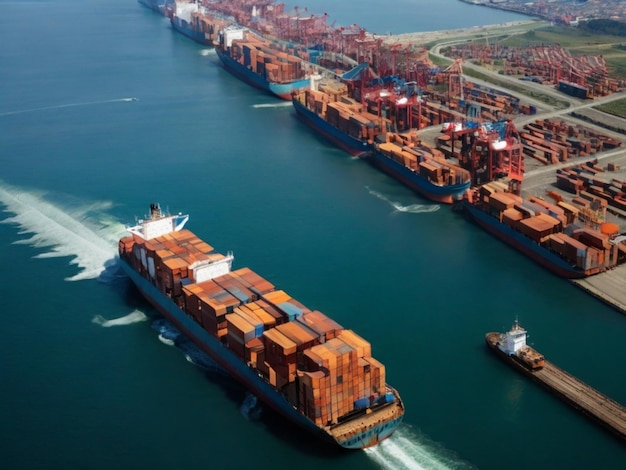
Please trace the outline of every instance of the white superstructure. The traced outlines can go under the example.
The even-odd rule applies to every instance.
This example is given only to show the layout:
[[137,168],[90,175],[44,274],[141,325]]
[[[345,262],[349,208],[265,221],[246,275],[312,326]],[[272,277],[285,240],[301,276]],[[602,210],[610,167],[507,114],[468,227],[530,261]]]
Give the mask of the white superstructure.
[[[182,230],[189,218],[188,214],[168,215],[163,215],[159,203],[152,203],[150,207],[150,215],[144,219],[137,220],[137,225],[126,229],[131,233],[145,240],[150,240],[174,232]],[[188,266],[191,272],[189,277],[197,283],[203,282],[225,274],[231,271],[234,255],[230,250],[225,257],[220,255],[198,261]],[[150,255],[144,246],[134,245],[133,250],[134,254],[153,280],[157,277],[155,262],[154,258]]]
[[519,351],[526,346],[527,331],[519,325],[518,321],[516,320],[511,330],[503,334],[498,344],[499,349],[509,355],[517,355],[518,351]]
[[150,214],[148,218],[138,220],[136,225],[132,227],[126,227],[129,232],[140,237],[145,240],[149,240],[175,231],[180,231],[189,219],[189,215],[178,214],[173,216],[169,215],[163,215],[159,203],[154,203],[150,205]]

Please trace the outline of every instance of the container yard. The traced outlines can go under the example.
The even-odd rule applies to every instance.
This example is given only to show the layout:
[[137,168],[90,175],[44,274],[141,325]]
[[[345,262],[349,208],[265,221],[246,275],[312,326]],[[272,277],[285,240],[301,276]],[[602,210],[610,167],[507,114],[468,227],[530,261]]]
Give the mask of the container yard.
[[516,322],[511,330],[505,333],[487,333],[485,337],[487,346],[510,365],[592,420],[612,433],[622,441],[626,441],[626,408],[620,404],[548,361],[534,349],[526,344],[527,332]]
[[[610,163],[605,167],[599,166],[597,160],[557,170],[557,186],[561,189],[575,195],[572,199],[573,203],[580,206],[588,212],[600,212],[596,217],[588,216],[589,221],[596,225],[606,219],[606,210],[618,216],[626,218],[626,181],[618,165]],[[619,227],[615,224],[606,229],[612,232],[619,232]]]
[[545,164],[554,164],[567,161],[573,158],[590,156],[605,151],[619,148],[622,142],[615,138],[579,123],[569,122],[564,119],[554,119],[535,120],[525,125],[520,133],[525,155]]
[[446,52],[450,58],[475,61],[484,65],[492,65],[497,62],[502,64],[500,69],[504,75],[514,76],[518,78],[556,87],[562,92],[574,97],[582,99],[589,99],[601,97],[624,90],[626,83],[622,80],[609,77],[606,62],[602,55],[595,55],[574,56],[567,50],[560,45],[531,45],[527,47],[514,47],[497,44],[463,43],[450,47]]

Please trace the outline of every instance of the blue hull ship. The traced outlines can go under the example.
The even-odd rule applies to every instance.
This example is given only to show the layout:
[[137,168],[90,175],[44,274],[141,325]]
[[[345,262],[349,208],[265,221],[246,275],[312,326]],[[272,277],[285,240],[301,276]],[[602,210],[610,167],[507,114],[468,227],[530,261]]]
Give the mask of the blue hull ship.
[[470,219],[496,237],[519,251],[560,277],[573,279],[586,277],[588,274],[583,270],[574,266],[556,253],[536,242],[522,233],[503,223],[477,205],[464,199],[462,206],[465,213]]
[[[350,404],[350,410],[343,415],[323,423],[315,422],[301,406],[302,401],[311,400],[315,394],[326,393],[324,388],[316,390],[310,389],[301,377],[310,373],[298,371],[290,384],[279,386],[272,383],[271,372],[269,381],[250,360],[243,359],[237,352],[238,343],[230,342],[218,334],[213,334],[207,326],[205,314],[189,306],[189,298],[175,292],[181,286],[200,295],[201,286],[229,276],[233,257],[231,253],[226,256],[213,254],[211,247],[186,230],[185,239],[177,239],[175,232],[181,231],[189,216],[183,215],[162,215],[158,205],[152,204],[150,217],[127,229],[133,236],[120,239],[119,245],[120,265],[144,297],[166,318],[170,321],[231,376],[243,385],[264,403],[296,424],[325,440],[347,449],[360,449],[372,446],[390,436],[401,423],[404,413],[403,403],[396,390],[386,385],[377,398],[361,398]],[[212,253],[205,264],[196,253],[194,261],[183,269],[190,277],[184,277],[166,287],[166,279],[172,282],[171,272],[165,276],[166,265],[181,267],[180,260],[174,253],[186,251],[192,245],[207,247],[205,253]],[[339,339],[344,332],[340,326],[333,322],[340,329],[338,335],[310,349],[320,348],[328,352],[333,341],[343,344],[343,350],[349,344]],[[327,397],[328,410],[347,403],[334,393]],[[321,367],[318,372],[309,374],[318,381],[331,378],[333,373]],[[296,327],[297,319],[268,330],[280,336],[281,327]],[[351,387],[362,388],[367,384],[357,375],[350,380]],[[378,367],[384,379],[384,367],[370,357],[364,357],[361,362],[369,360],[372,368]],[[256,341],[261,348],[262,340],[268,332],[266,327],[265,333],[246,343],[246,347]],[[285,391],[293,384],[293,389],[300,389],[300,398],[291,396]],[[270,361],[270,349],[265,352],[265,365]],[[226,293],[222,292],[214,296],[222,302]],[[239,290],[236,298],[243,301],[244,294]],[[169,254],[160,259],[158,254],[171,250]],[[226,315],[229,325],[236,320]],[[197,320],[193,315],[202,315],[202,322]],[[238,291],[231,286],[230,293]],[[237,308],[231,316],[237,316]],[[311,326],[317,323],[307,320]],[[345,370],[344,378],[350,377]],[[159,250],[150,251],[159,245]],[[191,280],[192,270],[195,282]],[[365,370],[370,373],[369,364]],[[232,332],[228,326],[228,336]]]
[[178,17],[175,16],[170,19],[171,25],[174,30],[197,43],[208,46],[214,46],[212,35],[199,31],[194,30],[192,24]]
[[281,83],[271,82],[264,76],[253,71],[231,57],[228,52],[216,46],[217,54],[225,69],[239,79],[250,85],[284,100],[290,100],[293,92],[308,87],[311,82],[308,78]]
[[446,182],[438,183],[429,177],[421,174],[419,167],[413,169],[404,163],[400,163],[390,155],[382,151],[378,144],[372,144],[372,150],[368,155],[368,159],[372,164],[417,193],[431,201],[450,204],[460,200],[470,187],[471,181],[468,176],[464,177],[461,169],[457,167],[455,177],[457,182]]
[[297,96],[292,96],[292,103],[297,115],[305,124],[328,140],[336,146],[350,155],[361,157],[365,155],[369,150],[368,143],[360,139],[353,137],[330,124],[317,114],[301,103]]

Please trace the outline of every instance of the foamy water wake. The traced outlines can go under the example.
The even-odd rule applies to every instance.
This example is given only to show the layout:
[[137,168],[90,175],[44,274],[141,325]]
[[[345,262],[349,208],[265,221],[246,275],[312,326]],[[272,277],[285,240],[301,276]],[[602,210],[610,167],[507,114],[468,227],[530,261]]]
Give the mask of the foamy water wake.
[[450,452],[438,446],[402,425],[392,436],[376,446],[364,450],[367,455],[384,469],[393,470],[400,469],[413,470],[466,469],[472,469],[472,466],[458,458]]
[[88,102],[69,103],[49,106],[10,111],[4,112],[0,112],[0,116],[5,116],[28,113],[49,110],[53,110],[66,108],[79,107],[98,105],[111,103],[128,102],[132,102],[139,101],[139,99],[135,97],[130,97],[126,98],[120,98],[108,100],[104,100]]
[[227,372],[200,349],[169,321],[164,318],[160,318],[152,322],[151,327],[159,333],[158,337],[161,342],[167,345],[172,345],[177,347],[183,354],[187,361],[209,372],[213,372],[228,376]]
[[381,193],[366,187],[369,193],[377,198],[382,200],[386,202],[393,207],[396,211],[400,212],[411,213],[429,213],[438,211],[441,207],[437,204],[417,204],[403,205],[397,202],[391,200]]
[[272,103],[255,104],[251,106],[256,109],[261,108],[282,108],[291,107],[292,103],[288,101],[278,101],[280,102]]
[[242,403],[240,407],[240,411],[245,418],[252,420],[258,420],[260,417],[262,411],[262,407],[258,401],[257,397],[251,393],[247,392]]
[[31,234],[30,238],[22,239],[13,243],[28,245],[49,250],[36,256],[36,258],[71,257],[70,264],[79,266],[79,273],[66,279],[71,281],[96,278],[102,274],[108,266],[115,263],[117,242],[124,232],[124,225],[102,212],[112,206],[111,202],[102,201],[84,205],[73,209],[63,209],[45,200],[43,193],[25,192],[4,184],[0,180],[0,202],[6,206],[6,211],[13,214],[0,222],[20,226],[20,234]]
[[134,310],[134,311],[125,316],[119,318],[108,320],[100,315],[96,315],[92,320],[92,322],[101,326],[104,327],[123,326],[147,320],[146,315],[142,312],[138,310]]

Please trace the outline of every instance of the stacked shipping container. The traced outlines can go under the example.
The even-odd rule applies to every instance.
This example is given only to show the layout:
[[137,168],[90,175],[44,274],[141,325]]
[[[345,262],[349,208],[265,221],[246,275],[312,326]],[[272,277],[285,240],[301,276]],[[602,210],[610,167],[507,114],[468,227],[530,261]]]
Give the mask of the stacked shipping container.
[[383,154],[419,174],[434,184],[440,186],[459,184],[469,181],[470,175],[468,171],[448,161],[440,150],[426,146],[418,139],[416,134],[399,134],[390,132],[385,135],[386,142],[378,144],[377,148]]
[[330,425],[338,423],[345,417],[391,398],[386,395],[385,367],[372,357],[370,344],[352,331],[346,329],[319,311],[313,311],[248,268],[230,271],[231,255],[226,256],[213,252],[213,248],[187,230],[183,230],[147,240],[136,235],[120,239],[118,252],[133,267],[161,291],[172,298],[182,310],[209,333],[220,340],[222,344],[277,389],[283,392],[292,405],[318,425]]
[[345,84],[335,81],[320,83],[317,90],[307,89],[302,91],[296,96],[297,100],[328,123],[345,134],[365,142],[373,142],[375,136],[387,129],[389,121],[369,112],[359,103],[348,96],[348,89]]
[[582,270],[588,275],[603,271],[617,264],[618,246],[610,243],[609,236],[596,229],[574,225],[580,212],[574,206],[563,202],[553,204],[532,195],[525,199],[519,196],[503,191],[494,184],[486,184],[479,189],[480,204],[493,216],[499,219],[504,224],[523,234],[534,242],[556,253],[574,266]]
[[[598,166],[596,162],[590,162],[571,167],[557,170],[557,185],[562,189],[581,197],[574,202],[581,206],[586,207],[595,200],[599,200],[600,204],[611,206],[612,211],[621,216],[626,216],[626,181],[606,175],[604,168]],[[614,164],[609,164],[607,167],[608,172],[620,170]]]
[[292,49],[289,53],[278,48],[276,44],[264,39],[246,32],[244,39],[234,39],[230,45],[230,57],[240,63],[257,74],[265,78],[270,83],[287,83],[306,78],[307,71],[302,65],[308,56],[305,49]]

